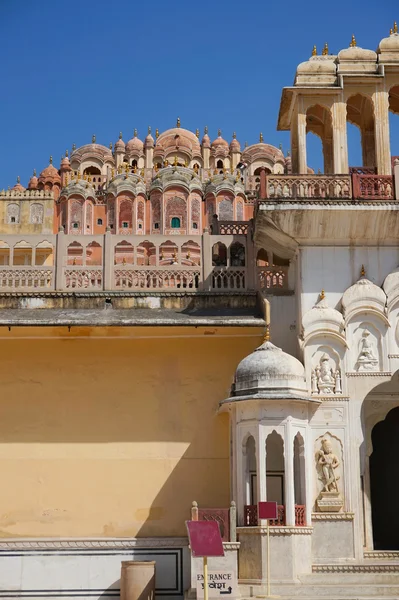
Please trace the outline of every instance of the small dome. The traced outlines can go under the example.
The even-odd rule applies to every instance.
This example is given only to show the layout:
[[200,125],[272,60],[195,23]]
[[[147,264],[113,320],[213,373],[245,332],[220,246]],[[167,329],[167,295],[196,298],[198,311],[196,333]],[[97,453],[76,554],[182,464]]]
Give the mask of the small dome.
[[122,136],[122,132],[120,132],[118,141],[116,142],[114,147],[115,151],[124,152],[125,150],[125,144],[123,141]]
[[33,174],[29,181],[28,185],[28,189],[37,189],[38,181],[38,179],[36,175],[36,169],[35,171],[34,169]]
[[328,331],[337,333],[341,335],[344,328],[344,320],[342,315],[338,310],[329,307],[323,291],[315,305],[304,314],[302,322],[303,326],[305,339],[311,334],[320,330],[324,332]]
[[147,136],[146,136],[144,144],[146,148],[149,148],[154,147],[154,139],[151,134],[151,127],[149,127]]
[[26,188],[20,183],[20,178],[18,175],[17,182],[13,187],[12,190],[19,192],[21,192],[25,191]]
[[397,33],[392,33],[389,37],[382,39],[379,45],[377,52],[399,52],[399,34]]
[[351,315],[355,313],[359,310],[375,310],[384,314],[386,301],[387,299],[386,294],[382,289],[372,282],[364,277],[362,277],[357,282],[346,290],[342,298],[342,305],[345,317],[349,319]]
[[69,158],[70,157],[66,156],[62,158],[60,165],[61,169],[66,169],[70,168],[70,163]]
[[306,398],[308,394],[304,367],[301,362],[294,357],[284,352],[267,340],[251,354],[242,360],[236,369],[233,396],[237,398],[251,396],[274,399],[297,398]]
[[40,173],[39,177],[39,181],[51,180],[52,182],[56,181],[60,183],[61,179],[58,173],[58,170],[53,166],[52,161],[52,157],[50,157],[50,164]]
[[366,49],[356,46],[349,46],[351,47],[341,50],[338,54],[338,62],[349,61],[351,62],[356,61],[377,62],[377,55],[375,51]]
[[222,147],[228,149],[229,147],[229,145],[227,141],[223,139],[221,135],[221,131],[219,129],[218,133],[218,137],[211,143],[212,148],[217,148]]
[[297,75],[302,74],[316,75],[321,74],[336,74],[336,66],[335,62],[336,56],[332,55],[328,55],[326,56],[313,56],[307,61],[299,64],[297,68]]
[[236,135],[234,132],[232,141],[230,143],[230,151],[233,152],[240,152],[240,144],[238,140],[236,139]]
[[211,146],[210,138],[208,134],[208,127],[205,127],[204,134],[201,144],[203,148],[210,148]]
[[186,151],[191,155],[195,155],[200,154],[200,145],[199,140],[194,133],[186,129],[180,127],[180,125],[175,128],[170,129],[165,131],[160,134],[157,140],[156,146],[168,153],[174,152],[179,150]]
[[137,137],[137,131],[135,128],[133,138],[132,138],[127,142],[126,147],[126,152],[131,153],[129,152],[133,152],[142,153],[144,145],[142,141]]

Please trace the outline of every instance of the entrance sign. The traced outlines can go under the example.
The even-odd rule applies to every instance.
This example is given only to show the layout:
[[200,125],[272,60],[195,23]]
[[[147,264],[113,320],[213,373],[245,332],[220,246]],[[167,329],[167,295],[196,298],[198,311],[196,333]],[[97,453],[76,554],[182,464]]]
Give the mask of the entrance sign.
[[[228,571],[220,570],[218,571],[208,571],[208,580],[209,598],[218,598],[221,600],[224,598],[229,599],[237,598],[238,596],[237,580],[234,571]],[[202,574],[198,572],[196,579],[197,598],[204,598],[204,579]]]
[[277,519],[278,514],[277,509],[277,502],[264,502],[258,502],[258,516],[259,520],[266,519],[267,527],[267,592],[266,596],[257,596],[263,598],[272,598],[270,588],[270,548],[269,525],[269,520],[273,520]]
[[277,502],[259,502],[258,505],[258,515],[259,519],[269,519],[273,520],[277,519],[278,514],[277,511]]
[[203,588],[204,600],[208,600],[209,596],[209,591],[208,562],[208,557],[224,557],[224,551],[223,543],[220,532],[219,524],[215,521],[186,521],[186,523],[191,551],[193,557],[203,557]]
[[190,546],[193,557],[219,557],[224,556],[224,551],[223,544],[220,532],[219,525],[216,521],[186,521]]

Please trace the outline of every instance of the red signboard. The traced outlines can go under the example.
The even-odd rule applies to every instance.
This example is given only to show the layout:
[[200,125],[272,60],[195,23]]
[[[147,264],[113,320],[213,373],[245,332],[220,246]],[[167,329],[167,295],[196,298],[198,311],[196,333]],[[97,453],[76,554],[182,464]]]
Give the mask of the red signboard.
[[224,551],[223,544],[220,532],[219,525],[216,521],[186,521],[190,546],[193,557],[217,557],[224,556]]
[[258,518],[261,519],[270,519],[272,520],[277,519],[277,502],[259,502],[258,505]]

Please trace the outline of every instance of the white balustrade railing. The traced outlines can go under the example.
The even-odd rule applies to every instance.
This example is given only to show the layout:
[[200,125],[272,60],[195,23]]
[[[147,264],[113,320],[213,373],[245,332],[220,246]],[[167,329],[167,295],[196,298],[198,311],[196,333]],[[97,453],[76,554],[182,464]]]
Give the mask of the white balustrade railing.
[[10,290],[30,291],[31,290],[49,290],[54,289],[54,268],[45,266],[41,267],[37,266],[2,266],[0,269],[0,289],[5,291]]
[[211,275],[212,283],[212,290],[233,290],[242,291],[246,289],[246,267],[229,267],[214,267]]
[[277,267],[257,266],[257,274],[258,288],[262,290],[266,290],[275,288],[286,289],[288,288],[288,267]]
[[64,278],[64,288],[68,290],[71,289],[87,289],[98,290],[103,289],[103,268],[98,266],[93,267],[85,266],[79,266],[71,265],[73,266],[64,267],[63,280]]
[[144,266],[140,268],[132,266],[122,266],[118,265],[114,267],[114,288],[117,290],[121,289],[142,290],[148,289],[165,290],[181,289],[194,290],[198,289],[201,281],[201,272],[199,268],[191,267],[184,267],[177,265],[172,268],[166,267]]

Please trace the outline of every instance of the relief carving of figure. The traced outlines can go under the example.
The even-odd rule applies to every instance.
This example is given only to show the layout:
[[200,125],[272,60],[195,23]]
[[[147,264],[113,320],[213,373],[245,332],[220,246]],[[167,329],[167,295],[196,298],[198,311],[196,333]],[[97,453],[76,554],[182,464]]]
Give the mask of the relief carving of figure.
[[311,377],[312,393],[329,394],[334,394],[342,393],[341,382],[341,377],[339,369],[334,371],[330,363],[330,358],[325,352],[320,359],[320,363],[312,371]]
[[358,359],[359,370],[373,370],[377,368],[378,362],[372,341],[369,339],[370,333],[368,330],[364,330],[362,336],[360,343],[360,351]]
[[339,478],[335,472],[340,463],[339,459],[333,452],[331,442],[326,438],[321,439],[321,450],[318,451],[316,456],[317,464],[320,466],[321,476],[319,477],[323,484],[323,492],[338,492],[338,486],[337,482]]

